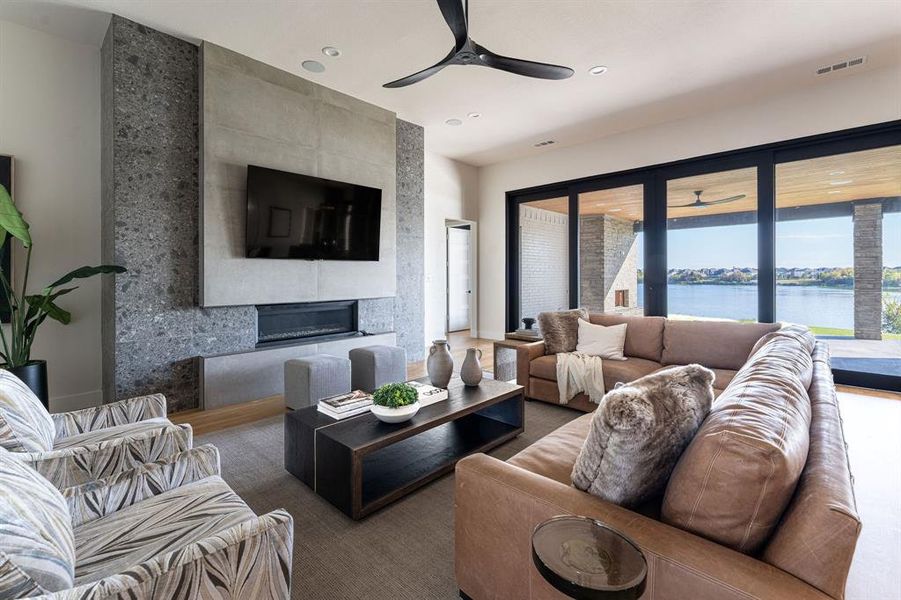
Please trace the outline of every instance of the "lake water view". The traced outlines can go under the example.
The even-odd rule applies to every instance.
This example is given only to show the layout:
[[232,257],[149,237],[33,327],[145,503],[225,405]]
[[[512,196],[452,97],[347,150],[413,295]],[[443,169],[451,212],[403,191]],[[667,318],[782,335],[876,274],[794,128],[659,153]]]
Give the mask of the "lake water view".
[[[853,329],[854,307],[854,289],[813,286],[791,286],[777,285],[776,296],[776,320],[803,324],[808,326],[847,329]],[[757,285],[670,284],[667,289],[668,311],[672,314],[741,320],[757,320]],[[639,283],[638,288],[639,306],[643,306],[643,284]],[[901,291],[893,290],[887,294],[897,300],[901,300]]]

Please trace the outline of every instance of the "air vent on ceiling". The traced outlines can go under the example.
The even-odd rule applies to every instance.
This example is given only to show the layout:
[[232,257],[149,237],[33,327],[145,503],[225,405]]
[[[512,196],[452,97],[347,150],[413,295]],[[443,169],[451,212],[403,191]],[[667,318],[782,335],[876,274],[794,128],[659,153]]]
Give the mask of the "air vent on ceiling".
[[557,142],[554,140],[543,140],[532,145],[535,147],[542,147],[554,144]]
[[838,62],[831,65],[823,66],[816,69],[816,75],[822,75],[854,67],[864,64],[866,61],[866,56],[862,56]]

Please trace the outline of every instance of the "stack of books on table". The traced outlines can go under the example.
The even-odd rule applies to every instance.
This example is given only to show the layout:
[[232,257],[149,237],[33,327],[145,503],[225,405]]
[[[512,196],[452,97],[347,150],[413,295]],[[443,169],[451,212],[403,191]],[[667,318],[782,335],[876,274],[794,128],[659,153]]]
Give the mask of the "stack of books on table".
[[419,404],[424,407],[446,399],[448,398],[448,390],[415,381],[411,381],[407,384],[417,389]]
[[332,418],[339,420],[369,412],[372,404],[372,395],[359,390],[356,390],[351,392],[334,396],[320,400],[317,407],[319,412]]

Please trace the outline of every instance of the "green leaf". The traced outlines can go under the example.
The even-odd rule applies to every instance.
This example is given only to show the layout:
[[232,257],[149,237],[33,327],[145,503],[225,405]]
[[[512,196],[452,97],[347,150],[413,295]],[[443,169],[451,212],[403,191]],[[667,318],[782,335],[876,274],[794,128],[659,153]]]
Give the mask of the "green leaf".
[[[59,297],[78,289],[77,287],[72,287],[59,290],[52,294],[36,295],[31,295],[24,297],[29,306],[26,316],[26,321],[29,322],[33,319],[37,318],[42,313],[64,324],[71,322],[71,314],[55,304],[55,300]],[[40,323],[39,321],[34,325],[35,329]]]
[[32,242],[29,230],[29,225],[24,219],[22,215],[13,202],[11,197],[6,187],[0,184],[0,228],[11,235],[20,240],[25,247],[30,247]]
[[84,266],[70,272],[51,284],[44,288],[44,293],[47,294],[54,288],[69,282],[75,279],[84,278],[88,278],[100,274],[123,273],[128,270],[118,265],[100,265],[94,267]]
[[44,304],[43,310],[49,317],[63,324],[69,324],[71,321],[71,313],[61,308],[51,301],[49,301]]

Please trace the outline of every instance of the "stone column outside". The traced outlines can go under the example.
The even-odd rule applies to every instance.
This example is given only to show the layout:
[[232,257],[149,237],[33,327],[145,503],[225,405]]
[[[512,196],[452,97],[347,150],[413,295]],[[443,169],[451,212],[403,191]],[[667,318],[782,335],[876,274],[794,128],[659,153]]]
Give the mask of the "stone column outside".
[[854,233],[854,336],[858,339],[881,340],[882,311],[882,205],[878,203],[856,204],[853,211]]

